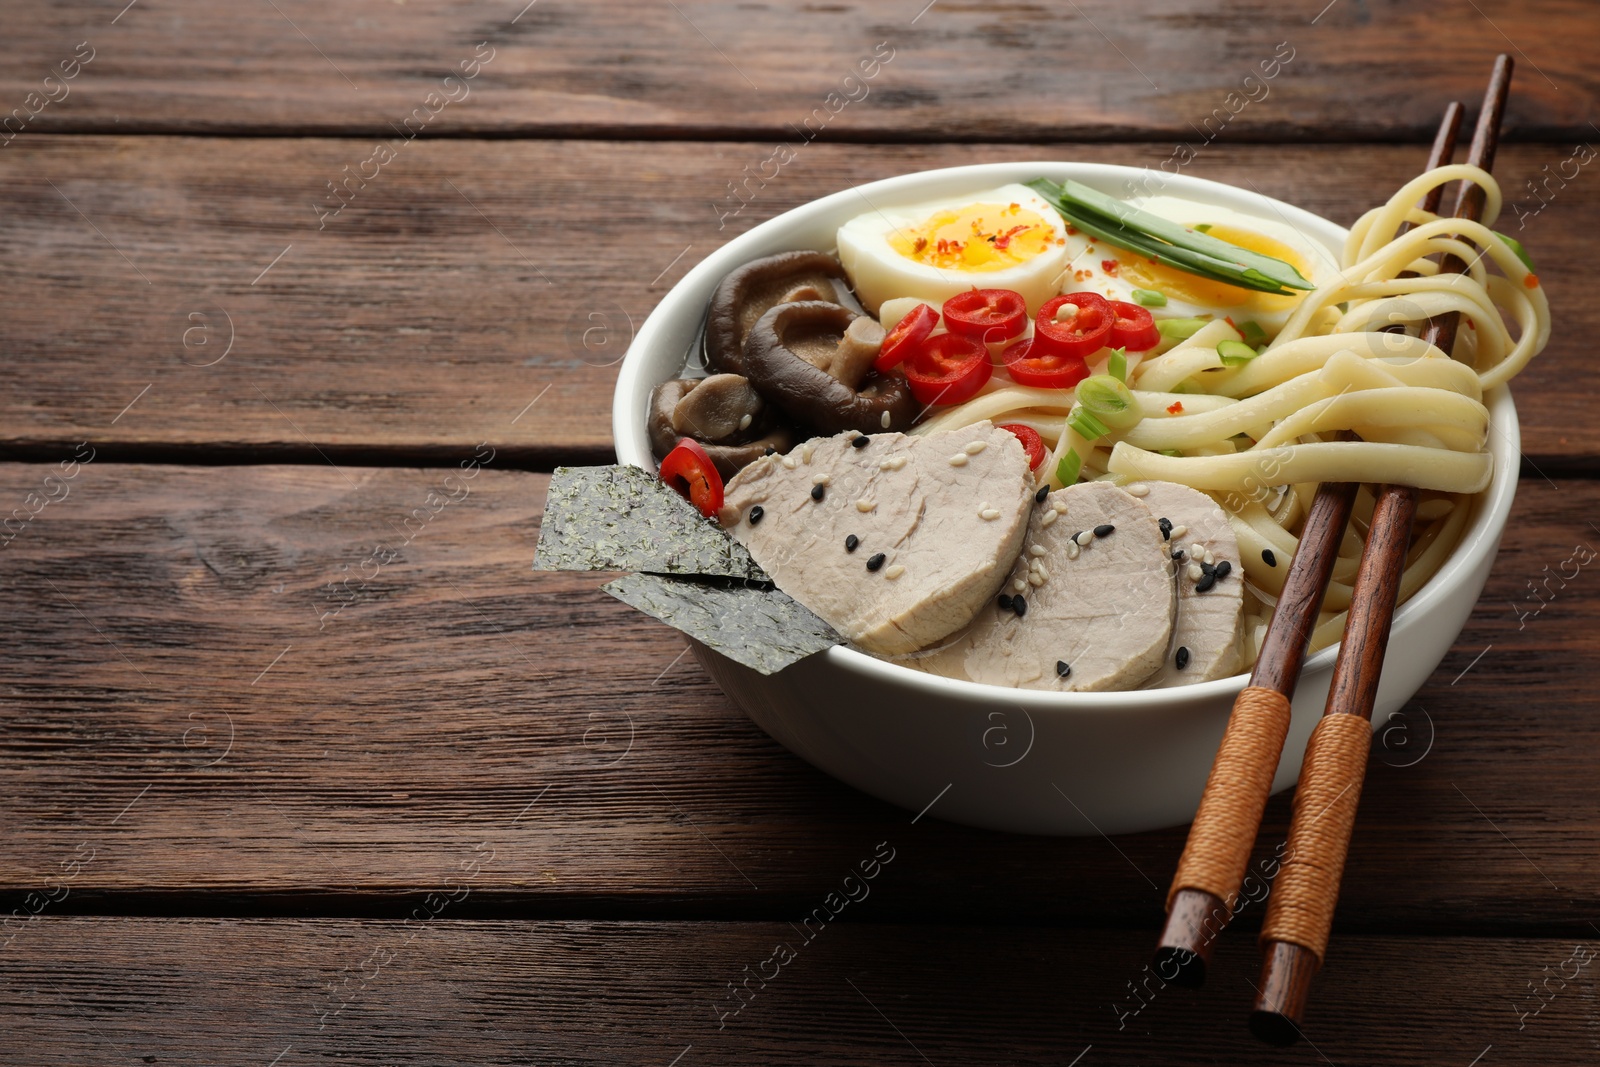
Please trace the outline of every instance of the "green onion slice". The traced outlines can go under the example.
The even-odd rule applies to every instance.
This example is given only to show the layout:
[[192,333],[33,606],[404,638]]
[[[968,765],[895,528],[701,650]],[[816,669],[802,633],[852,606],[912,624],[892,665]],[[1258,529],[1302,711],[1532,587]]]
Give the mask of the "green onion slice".
[[1090,376],[1076,386],[1076,399],[1085,415],[1095,419],[1097,423],[1107,428],[1125,430],[1137,424],[1143,417],[1141,404],[1124,382],[1109,374]]
[[1112,350],[1108,360],[1107,373],[1120,382],[1126,383],[1128,371],[1126,353],[1126,348],[1118,348]]
[[1059,462],[1056,471],[1056,478],[1065,486],[1073,485],[1078,481],[1082,465],[1082,459],[1074,450],[1068,450]]
[[1208,320],[1197,318],[1176,318],[1155,321],[1158,331],[1166,340],[1182,341],[1192,336],[1206,325]]
[[1250,345],[1240,341],[1224,340],[1217,345],[1217,352],[1225,366],[1240,366],[1258,357],[1258,351]]
[[1167,305],[1167,298],[1165,294],[1155,290],[1135,288],[1132,294],[1135,303],[1147,307],[1163,307]]
[[1521,243],[1508,235],[1497,231],[1491,231],[1509,246],[1519,259],[1530,272],[1535,272],[1535,267],[1530,257]]
[[1093,413],[1080,404],[1072,409],[1066,421],[1066,426],[1087,440],[1092,441],[1105,436],[1110,432],[1110,428]]

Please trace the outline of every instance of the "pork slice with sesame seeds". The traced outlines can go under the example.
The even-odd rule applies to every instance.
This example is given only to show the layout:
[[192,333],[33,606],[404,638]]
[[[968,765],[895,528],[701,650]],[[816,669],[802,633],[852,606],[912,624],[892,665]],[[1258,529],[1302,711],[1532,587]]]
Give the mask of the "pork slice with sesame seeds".
[[[1027,589],[1026,615],[991,602],[965,633],[944,647],[900,662],[944,676],[1004,686],[1057,691],[1103,691],[1134,688],[1160,668],[1172,635],[1174,616],[1172,565],[1156,519],[1144,501],[1107,482],[1084,482],[1050,494],[1052,507],[1036,508],[1025,541],[1028,549],[1019,556],[1009,578],[1022,581]],[[1061,523],[1044,523],[1056,503],[1066,504]],[[1072,536],[1080,530],[1092,534],[1081,547]],[[1109,532],[1096,539],[1091,532],[1109,527]]]
[[[868,447],[854,446],[855,431],[809,442],[811,462],[787,467],[780,456],[765,457],[743,468],[727,485],[719,520],[781,588],[861,649],[882,656],[899,656],[935,643],[968,625],[981,608],[995,601],[1011,563],[1017,558],[1034,504],[1035,485],[1017,436],[983,421],[961,429],[915,437],[894,433],[872,435]],[[821,474],[828,475],[828,490],[819,500],[811,490]],[[754,506],[764,511],[758,524],[747,519]],[[852,536],[858,549],[846,550]]]
[[1228,514],[1208,494],[1173,482],[1151,481],[1144,502],[1158,515],[1169,520],[1174,528],[1186,528],[1185,543],[1209,553],[1216,562],[1202,567],[1198,560],[1180,569],[1176,579],[1178,599],[1173,648],[1160,669],[1147,684],[1151,687],[1169,687],[1228,677],[1240,667],[1239,645],[1243,622],[1243,582],[1237,564],[1239,548]]

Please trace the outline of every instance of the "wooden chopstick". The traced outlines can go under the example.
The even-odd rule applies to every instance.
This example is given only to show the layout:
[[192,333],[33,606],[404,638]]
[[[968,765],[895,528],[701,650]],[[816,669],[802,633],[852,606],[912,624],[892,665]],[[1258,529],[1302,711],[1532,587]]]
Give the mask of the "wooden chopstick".
[[[1288,722],[1288,702],[1293,694],[1359,486],[1354,483],[1322,483],[1302,527],[1302,534],[1246,689],[1236,703],[1169,894],[1168,915],[1152,964],[1165,982],[1193,988],[1203,984],[1217,936],[1231,918],[1230,901],[1236,900],[1281,753]],[[1439,129],[1426,168],[1430,170],[1447,163],[1453,155],[1462,112],[1459,102],[1450,104]],[[1250,704],[1250,690],[1275,692],[1284,699],[1277,723],[1261,722],[1262,713]],[[1436,212],[1443,187],[1431,190],[1421,207]],[[1240,775],[1241,760],[1253,764]]]
[[[1351,606],[1323,718],[1308,748],[1295,801],[1285,860],[1268,902],[1261,938],[1262,970],[1250,1026],[1255,1035],[1273,1045],[1291,1045],[1298,1039],[1312,979],[1322,962],[1365,770],[1373,710],[1417,501],[1415,488],[1387,484],[1379,491],[1364,552],[1354,581]],[[1496,61],[1472,143],[1468,162],[1487,171],[1492,168],[1512,71],[1511,57],[1502,54]],[[1453,312],[1430,323],[1424,337],[1449,355],[1453,348],[1459,316]],[[1483,207],[1482,187],[1463,182],[1453,212],[1455,218],[1477,219]],[[1467,265],[1448,255],[1440,265],[1440,273],[1462,273]]]

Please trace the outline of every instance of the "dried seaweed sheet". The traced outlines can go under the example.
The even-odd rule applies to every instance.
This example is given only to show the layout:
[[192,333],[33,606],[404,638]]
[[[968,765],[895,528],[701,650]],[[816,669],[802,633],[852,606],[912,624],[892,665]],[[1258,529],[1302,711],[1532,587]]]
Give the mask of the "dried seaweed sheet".
[[603,591],[685,633],[727,657],[765,675],[776,673],[789,665],[843,641],[835,631],[812,612],[775,587],[636,574],[620,578],[602,587]]
[[618,465],[601,467],[557,468],[550,481],[534,570],[619,570],[671,575],[693,575],[771,581],[743,547],[653,474],[635,466]]

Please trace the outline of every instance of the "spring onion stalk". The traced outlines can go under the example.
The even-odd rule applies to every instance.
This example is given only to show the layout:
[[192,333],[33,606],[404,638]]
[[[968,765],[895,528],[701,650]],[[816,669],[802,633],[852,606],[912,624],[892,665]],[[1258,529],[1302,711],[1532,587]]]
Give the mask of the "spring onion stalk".
[[1256,358],[1258,354],[1257,350],[1250,345],[1239,341],[1226,340],[1219,342],[1217,352],[1225,366],[1240,366]]
[[1128,374],[1126,352],[1125,348],[1118,348],[1112,350],[1108,360],[1107,373],[1122,383],[1126,383]]
[[1147,307],[1164,307],[1167,303],[1167,298],[1164,293],[1155,290],[1141,289],[1135,288],[1132,294],[1135,303]]
[[1109,374],[1092,376],[1079,383],[1076,388],[1076,399],[1086,414],[1094,418],[1101,424],[1111,429],[1126,430],[1137,424],[1143,418],[1142,405],[1125,383]]
[[1253,252],[1143,210],[1070,179],[1060,185],[1043,178],[1026,183],[1041,194],[1069,223],[1094,237],[1194,275],[1249,289],[1283,295],[1314,288],[1290,263]]

